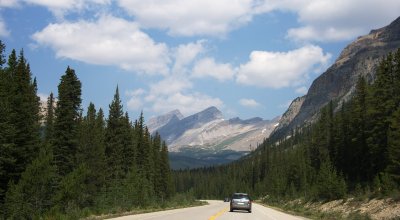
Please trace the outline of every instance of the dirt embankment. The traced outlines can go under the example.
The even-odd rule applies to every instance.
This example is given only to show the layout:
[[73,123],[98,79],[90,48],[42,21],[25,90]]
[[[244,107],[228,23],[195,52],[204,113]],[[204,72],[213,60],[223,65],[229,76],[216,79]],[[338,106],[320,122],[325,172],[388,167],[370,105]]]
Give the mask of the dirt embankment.
[[346,200],[337,200],[324,203],[308,203],[304,204],[307,208],[318,211],[323,212],[331,212],[342,213],[344,218],[352,213],[366,214],[372,219],[400,219],[400,201],[395,201],[392,199],[382,199],[360,200],[351,198]]

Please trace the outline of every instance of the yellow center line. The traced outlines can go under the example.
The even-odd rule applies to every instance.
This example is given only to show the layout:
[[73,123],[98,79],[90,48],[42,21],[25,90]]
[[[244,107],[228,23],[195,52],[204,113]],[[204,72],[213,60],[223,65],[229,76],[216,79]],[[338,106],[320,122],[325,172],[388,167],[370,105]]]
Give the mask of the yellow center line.
[[226,208],[220,211],[216,214],[210,217],[208,220],[214,220],[218,217],[222,215],[223,213],[228,211],[229,209],[229,207],[226,207]]

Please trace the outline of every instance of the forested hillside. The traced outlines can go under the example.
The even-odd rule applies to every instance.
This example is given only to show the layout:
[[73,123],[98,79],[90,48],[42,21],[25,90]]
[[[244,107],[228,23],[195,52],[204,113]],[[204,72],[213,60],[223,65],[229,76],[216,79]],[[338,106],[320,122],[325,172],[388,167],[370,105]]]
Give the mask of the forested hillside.
[[106,118],[102,109],[96,109],[94,104],[90,104],[85,112],[81,108],[81,84],[74,70],[68,67],[60,80],[57,99],[53,94],[49,95],[45,117],[40,115],[40,101],[37,95],[37,82],[32,77],[29,65],[22,50],[18,55],[13,49],[7,60],[4,53],[5,45],[0,42],[0,182],[0,219],[33,219],[46,216],[52,219],[58,219],[65,215],[77,220],[81,213],[98,213],[132,209],[132,207],[146,207],[157,204],[162,205],[174,194],[169,167],[167,147],[158,134],[151,136],[144,122],[143,115],[133,122],[124,111],[117,87],[114,98],[109,106],[109,114]]
[[293,131],[291,135],[277,140],[267,140],[251,155],[229,165],[218,167],[178,171],[174,173],[174,179],[177,191],[194,193],[198,198],[222,198],[228,196],[234,191],[249,192],[255,198],[265,198],[269,200],[303,198],[313,200],[331,200],[345,197],[349,195],[366,194],[373,197],[399,195],[400,185],[400,50],[393,54],[389,54],[381,60],[376,73],[376,79],[370,84],[363,77],[359,78],[353,98],[346,103],[331,102],[320,112],[318,121],[313,124],[306,125]]

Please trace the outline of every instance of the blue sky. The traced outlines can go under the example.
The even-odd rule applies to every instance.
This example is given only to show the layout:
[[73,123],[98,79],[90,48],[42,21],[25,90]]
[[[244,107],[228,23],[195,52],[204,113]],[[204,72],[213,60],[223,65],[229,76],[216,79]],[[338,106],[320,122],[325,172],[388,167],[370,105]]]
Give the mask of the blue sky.
[[152,0],[0,0],[0,37],[7,47],[7,54],[13,49],[24,49],[25,55],[30,63],[33,75],[37,78],[40,96],[44,99],[52,92],[57,93],[57,86],[68,65],[75,70],[83,85],[82,94],[84,110],[91,102],[107,111],[118,84],[125,111],[136,119],[142,109],[146,118],[162,114],[178,108],[186,117],[212,105],[218,107],[227,118],[238,116],[245,119],[258,116],[269,119],[282,114],[293,99],[306,93],[313,80],[331,65],[345,46],[359,36],[366,34],[371,30],[385,26],[400,15],[400,1],[394,0],[364,0]]

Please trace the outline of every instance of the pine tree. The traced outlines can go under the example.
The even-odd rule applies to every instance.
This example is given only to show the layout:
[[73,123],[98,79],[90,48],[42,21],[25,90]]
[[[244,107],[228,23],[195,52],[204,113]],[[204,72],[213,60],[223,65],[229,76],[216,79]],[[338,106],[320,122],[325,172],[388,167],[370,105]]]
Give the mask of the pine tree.
[[48,148],[43,148],[40,152],[38,157],[32,162],[22,174],[20,181],[16,184],[12,184],[10,188],[7,192],[5,206],[7,219],[31,219],[40,217],[54,205],[53,196],[55,192],[56,172],[56,168],[53,164],[53,158],[52,151]]
[[370,106],[367,112],[367,117],[369,120],[369,128],[367,144],[368,144],[371,154],[371,164],[370,162],[371,169],[370,176],[374,176],[385,169],[388,163],[387,150],[388,141],[387,138],[387,134],[389,127],[389,123],[390,116],[396,108],[393,98],[394,91],[393,62],[393,57],[390,53],[386,58],[382,60],[378,67],[375,81],[371,88],[371,94],[369,97]]
[[37,89],[36,80],[32,81],[30,67],[24,56],[23,50],[21,50],[18,60],[17,69],[15,77],[15,101],[13,104],[15,115],[14,121],[18,130],[17,131],[17,136],[16,143],[20,152],[18,157],[17,155],[17,164],[19,159],[21,166],[17,172],[22,172],[25,168],[37,155],[39,143],[39,130],[40,126],[39,109],[40,104],[37,94]]
[[394,81],[393,86],[393,90],[394,88],[393,96],[394,102],[396,106],[400,106],[400,48],[399,48],[394,55],[394,59],[393,78]]
[[354,155],[352,154],[350,145],[351,141],[350,127],[348,105],[342,103],[341,109],[336,118],[338,122],[337,125],[337,141],[336,139],[337,147],[337,156],[335,160],[335,166],[339,169],[337,170],[349,176],[349,169],[352,169],[352,158]]
[[46,111],[45,122],[44,139],[46,143],[50,144],[54,137],[53,138],[54,132],[54,110],[55,112],[54,104],[54,100],[53,93],[50,93],[49,98],[48,96]]
[[161,138],[157,131],[152,138],[152,140],[151,147],[152,145],[153,163],[154,171],[155,171],[153,176],[154,190],[156,194],[159,198],[165,198],[163,194],[162,184],[161,179],[161,153],[162,147]]
[[67,212],[71,210],[77,209],[81,209],[85,207],[90,207],[92,204],[92,198],[90,193],[90,189],[88,186],[88,182],[90,182],[90,174],[85,164],[79,164],[74,170],[69,173],[63,178],[59,184],[59,189],[55,197],[56,203],[58,208],[64,212]]
[[117,86],[117,88],[112,102],[109,106],[109,115],[105,132],[105,141],[107,162],[109,170],[108,172],[111,179],[115,180],[122,179],[125,173],[123,168],[124,166],[124,144],[123,139],[124,132],[123,109],[119,95],[119,91]]
[[81,94],[81,83],[77,77],[74,70],[68,67],[64,75],[61,77],[61,81],[58,87],[58,100],[55,112],[54,133],[54,148],[55,162],[57,166],[59,175],[64,176],[73,170],[75,166],[76,155],[78,146],[78,119],[80,114]]
[[322,162],[318,175],[316,182],[317,194],[318,198],[323,199],[327,199],[329,200],[343,198],[343,197],[346,193],[346,184],[344,180],[341,176],[337,174],[336,169],[334,168],[329,160],[327,160]]
[[[84,117],[80,126],[80,138],[78,150],[77,155],[77,163],[85,165],[88,171],[88,180],[85,184],[87,185],[87,190],[90,195],[92,199],[100,189],[105,183],[105,176],[104,172],[99,172],[99,170],[105,170],[106,166],[105,156],[104,135],[104,126],[103,122],[102,113],[100,115],[96,114],[96,110],[94,104],[90,103],[87,111],[87,115]],[[99,119],[96,117],[102,117]]]
[[173,193],[171,172],[169,164],[168,149],[168,148],[165,142],[162,142],[162,146],[160,154],[159,176],[159,180],[161,188],[160,193],[161,191],[161,198],[167,199],[171,197]]
[[122,135],[123,139],[123,169],[125,174],[129,172],[135,165],[136,167],[136,151],[135,146],[133,141],[133,137],[132,126],[129,119],[128,113],[126,112],[124,117],[122,118],[122,122],[123,128],[121,129],[123,133]]
[[[15,50],[13,50],[8,59],[8,65],[5,69],[1,69],[0,84],[0,89],[1,103],[0,110],[1,114],[0,119],[0,138],[1,144],[0,149],[2,153],[0,160],[1,171],[0,172],[0,200],[2,200],[9,181],[12,180],[17,182],[21,174],[37,155],[39,147],[40,138],[39,131],[39,99],[36,94],[37,90],[36,80],[32,80],[31,75],[30,68],[24,56],[23,49],[17,59]],[[4,64],[3,53],[1,56],[1,64]]]
[[352,99],[351,114],[351,142],[351,151],[353,151],[348,153],[352,156],[351,161],[352,165],[348,168],[352,169],[352,171],[348,176],[354,180],[358,178],[362,181],[366,181],[371,179],[371,176],[369,176],[370,170],[369,166],[371,162],[370,157],[370,152],[367,143],[367,126],[368,122],[367,115],[367,106],[366,102],[367,96],[367,84],[365,79],[360,76],[356,85],[356,89],[354,98]]
[[3,69],[3,65],[6,63],[5,56],[4,51],[5,53],[5,48],[6,48],[4,43],[0,40],[0,67],[1,71]]
[[142,174],[147,180],[149,183],[154,184],[153,181],[154,171],[155,167],[154,167],[152,150],[151,143],[151,137],[147,127],[145,126],[143,112],[142,112],[139,118],[135,124],[135,128],[137,140],[136,144],[137,156],[136,160],[137,162],[138,172]]
[[[5,62],[3,53],[5,48],[4,44],[0,40],[0,108],[0,173],[0,204],[4,203],[3,202],[8,183],[11,179],[15,178],[15,174],[14,169],[16,161],[15,156],[15,142],[16,130],[15,126],[12,122],[11,118],[12,118],[13,111],[11,103],[13,96],[11,92],[13,89],[13,83],[10,72],[11,72],[9,67],[3,68],[3,65]],[[12,58],[16,60],[16,56],[13,58],[10,54],[9,62]],[[14,53],[15,56],[15,50]]]
[[39,99],[36,94],[37,90],[35,81],[32,81],[31,76],[30,68],[24,56],[23,50],[22,49],[18,58],[16,68],[14,74],[12,77],[14,81],[12,90],[13,96],[11,106],[13,114],[11,116],[11,122],[14,126],[16,130],[15,143],[16,147],[15,157],[16,161],[15,172],[18,178],[20,174],[24,171],[27,165],[37,156],[40,139],[39,130]]
[[400,183],[400,106],[394,113],[391,120],[390,128],[388,136],[388,151],[389,163],[387,169],[388,172],[397,183]]

